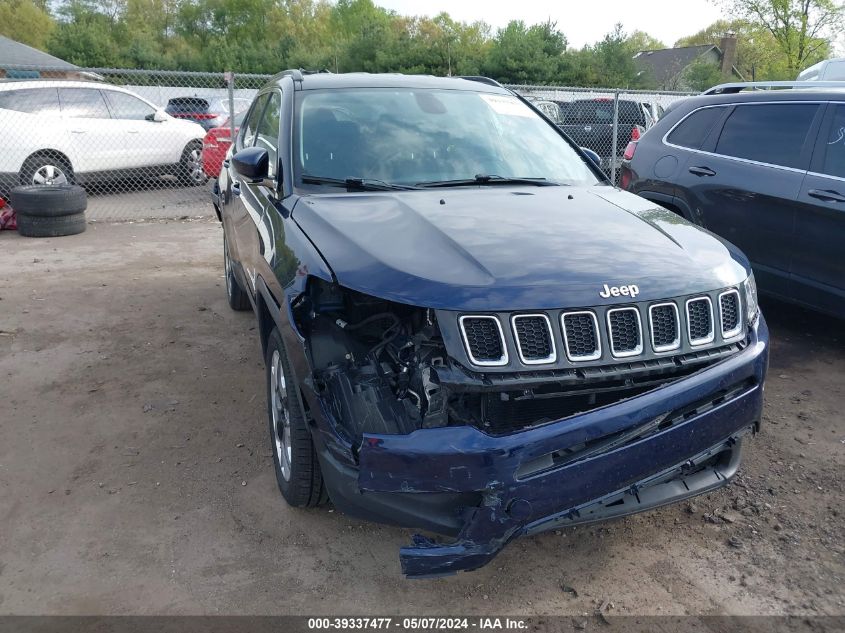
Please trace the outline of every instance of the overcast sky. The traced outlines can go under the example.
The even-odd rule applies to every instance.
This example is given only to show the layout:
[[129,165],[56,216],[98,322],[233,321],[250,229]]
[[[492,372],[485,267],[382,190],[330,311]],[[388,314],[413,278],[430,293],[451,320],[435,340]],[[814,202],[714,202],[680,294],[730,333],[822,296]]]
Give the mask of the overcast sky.
[[670,46],[681,37],[695,33],[721,17],[720,9],[712,2],[705,0],[567,0],[555,2],[551,0],[513,0],[506,2],[499,0],[374,0],[376,4],[405,15],[422,15],[433,16],[445,11],[455,19],[467,22],[482,20],[496,28],[505,26],[511,20],[520,19],[529,24],[546,21],[549,17],[566,36],[570,46],[578,48],[601,39],[618,22],[622,23],[626,31],[643,30]]

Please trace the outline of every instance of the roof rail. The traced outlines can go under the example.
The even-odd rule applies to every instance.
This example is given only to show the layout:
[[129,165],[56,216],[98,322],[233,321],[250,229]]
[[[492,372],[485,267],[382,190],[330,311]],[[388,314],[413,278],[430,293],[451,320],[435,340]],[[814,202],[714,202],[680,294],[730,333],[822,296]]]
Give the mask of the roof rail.
[[482,76],[456,76],[456,78],[477,82],[501,88],[505,88],[500,83],[493,79],[488,77]]
[[286,76],[290,76],[294,82],[302,82],[305,75],[320,74],[326,73],[331,74],[331,71],[327,69],[310,70],[301,68],[296,69],[287,69],[276,74],[273,78],[275,80]]
[[278,77],[290,76],[295,81],[303,81],[303,73],[301,69],[288,69],[278,73]]
[[757,82],[740,82],[720,84],[709,89],[701,93],[702,95],[733,94],[740,92],[746,89],[766,90],[779,89],[791,89],[800,88],[804,89],[827,88],[836,88],[845,89],[845,81],[761,81]]

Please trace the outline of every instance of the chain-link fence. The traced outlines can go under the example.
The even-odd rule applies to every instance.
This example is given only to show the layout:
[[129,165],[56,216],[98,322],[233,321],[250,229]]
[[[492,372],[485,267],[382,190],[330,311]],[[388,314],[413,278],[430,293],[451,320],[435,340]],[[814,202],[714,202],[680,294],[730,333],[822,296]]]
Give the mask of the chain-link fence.
[[[28,67],[0,68],[0,115],[0,197],[16,185],[73,182],[83,185],[89,194],[88,217],[94,220],[127,220],[145,218],[211,215],[210,189],[241,120],[258,89],[269,79],[269,75],[104,69],[59,69]],[[615,180],[626,144],[650,128],[671,101],[683,97],[683,93],[649,93],[546,86],[508,86],[532,100],[579,144],[596,152],[607,175]]]

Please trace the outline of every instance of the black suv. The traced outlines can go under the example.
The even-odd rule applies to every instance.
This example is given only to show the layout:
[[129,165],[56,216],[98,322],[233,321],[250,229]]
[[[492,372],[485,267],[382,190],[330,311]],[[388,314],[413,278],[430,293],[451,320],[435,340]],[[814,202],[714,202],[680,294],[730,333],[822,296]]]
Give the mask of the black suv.
[[637,139],[654,125],[655,121],[662,113],[662,106],[628,99],[618,99],[617,142],[615,159],[611,158],[613,154],[614,99],[609,96],[589,99],[582,99],[569,102],[557,102],[560,107],[562,129],[579,145],[590,149],[597,153],[601,160],[601,167],[609,176],[615,164],[618,169],[622,161],[623,152],[629,142]]
[[226,288],[231,307],[255,311],[265,360],[270,445],[279,489],[291,506],[314,506],[329,499],[342,511],[365,518],[424,529],[453,538],[445,543],[420,534],[401,552],[402,569],[410,576],[440,575],[481,567],[516,536],[642,511],[721,487],[737,473],[744,436],[759,428],[768,351],[768,330],[757,308],[753,276],[742,252],[655,204],[611,186],[585,153],[528,102],[489,79],[288,72],[278,75],[259,91],[220,173],[217,203],[222,221]]
[[845,318],[845,98],[845,82],[840,89],[820,88],[804,83],[800,89],[739,91],[750,85],[734,84],[717,87],[708,95],[687,99],[670,106],[661,121],[636,143],[628,147],[621,180],[623,188],[662,205],[739,246],[750,258],[761,291]]

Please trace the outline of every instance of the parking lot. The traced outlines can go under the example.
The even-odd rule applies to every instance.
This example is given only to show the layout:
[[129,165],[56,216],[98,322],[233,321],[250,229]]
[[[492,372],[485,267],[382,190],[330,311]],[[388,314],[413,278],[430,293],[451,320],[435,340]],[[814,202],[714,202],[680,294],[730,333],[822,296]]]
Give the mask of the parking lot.
[[253,316],[228,309],[223,288],[221,226],[207,219],[90,224],[86,234],[38,241],[0,232],[0,508],[0,612],[20,614],[371,614],[375,613],[552,614],[592,617],[597,608],[612,614],[842,614],[845,542],[843,471],[845,464],[845,333],[841,322],[773,302],[762,304],[772,331],[772,354],[762,434],[749,443],[740,477],[730,487],[689,502],[610,523],[568,529],[514,542],[490,565],[479,571],[437,580],[407,581],[400,574],[397,549],[410,540],[411,531],[349,519],[328,507],[304,511],[285,506],[276,488],[268,445],[263,368]]

